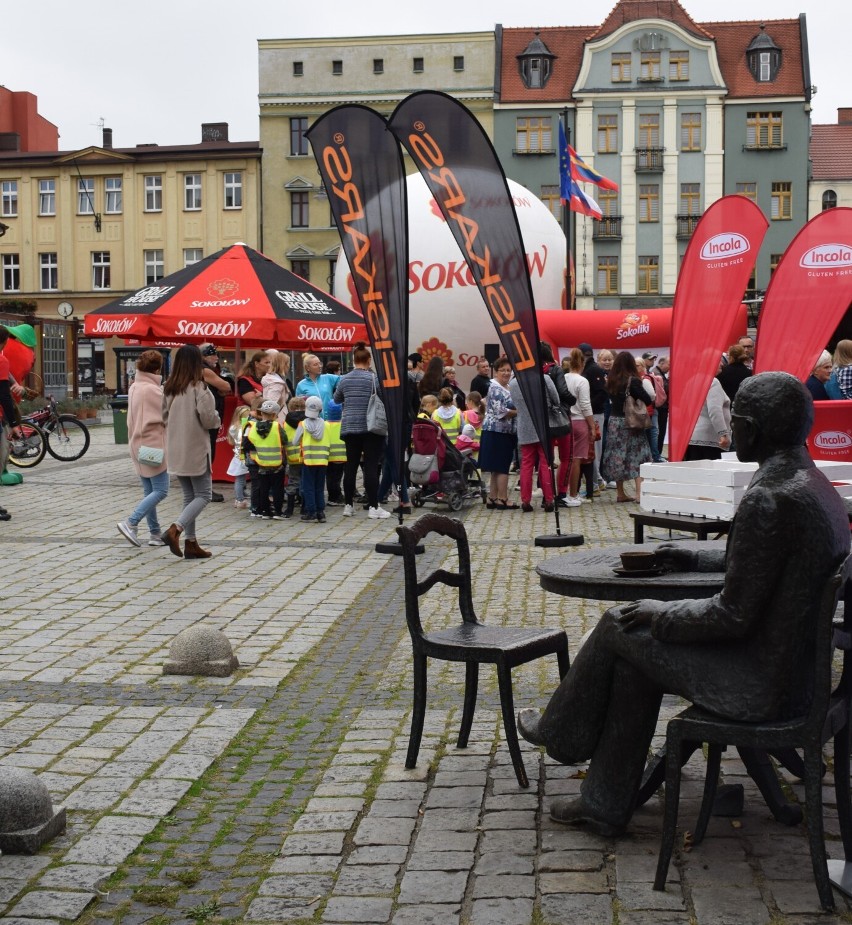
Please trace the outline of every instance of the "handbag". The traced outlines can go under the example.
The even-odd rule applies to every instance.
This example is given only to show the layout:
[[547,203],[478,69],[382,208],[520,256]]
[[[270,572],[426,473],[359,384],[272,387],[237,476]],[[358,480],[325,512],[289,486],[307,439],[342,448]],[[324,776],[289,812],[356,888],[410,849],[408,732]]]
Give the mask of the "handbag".
[[367,428],[369,433],[381,436],[386,436],[388,432],[388,427],[385,407],[376,390],[375,379],[373,382],[373,390],[368,401],[366,416]]
[[629,392],[630,384],[632,380],[628,380],[625,396],[624,409],[624,414],[626,426],[631,430],[636,431],[643,431],[651,426],[651,422],[646,402],[641,399],[632,397]]
[[164,457],[164,450],[161,448],[157,448],[141,445],[137,452],[137,461],[141,464],[148,466],[159,466],[163,463]]
[[572,432],[572,427],[570,419],[561,405],[550,403],[548,406],[548,427],[551,438],[561,438]]

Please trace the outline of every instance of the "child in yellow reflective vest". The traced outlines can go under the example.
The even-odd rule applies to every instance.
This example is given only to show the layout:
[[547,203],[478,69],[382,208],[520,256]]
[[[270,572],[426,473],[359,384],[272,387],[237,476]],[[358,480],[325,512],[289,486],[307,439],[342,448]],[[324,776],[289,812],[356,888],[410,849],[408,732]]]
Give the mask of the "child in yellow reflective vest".
[[455,396],[452,390],[444,387],[438,395],[439,407],[433,414],[432,419],[442,427],[450,441],[455,445],[462,428],[463,421],[462,413],[455,403]]
[[431,419],[433,414],[438,409],[438,399],[433,395],[430,394],[422,396],[420,404],[420,410],[418,414],[418,418],[426,418]]
[[277,419],[280,409],[279,403],[266,399],[259,407],[260,420],[252,426],[245,429],[243,439],[243,448],[252,478],[257,480],[257,493],[253,492],[257,507],[255,515],[267,519],[282,519],[284,478],[286,469],[286,436]]
[[301,465],[301,445],[300,440],[295,438],[298,427],[305,418],[305,398],[300,396],[294,396],[288,403],[284,426],[287,443],[287,453],[288,473],[286,487],[286,497],[287,503],[284,517],[288,519],[292,517],[295,506],[300,497],[302,463]]
[[342,411],[342,405],[332,399],[326,405],[326,426],[329,430],[330,444],[329,462],[326,476],[327,504],[331,506],[342,506],[345,502],[341,486],[346,462],[346,446],[340,435]]
[[301,490],[303,501],[302,521],[326,522],[325,507],[325,483],[330,451],[330,432],[323,418],[323,401],[316,396],[308,396],[305,401],[305,420],[300,424],[296,434],[301,444],[302,469],[301,474]]

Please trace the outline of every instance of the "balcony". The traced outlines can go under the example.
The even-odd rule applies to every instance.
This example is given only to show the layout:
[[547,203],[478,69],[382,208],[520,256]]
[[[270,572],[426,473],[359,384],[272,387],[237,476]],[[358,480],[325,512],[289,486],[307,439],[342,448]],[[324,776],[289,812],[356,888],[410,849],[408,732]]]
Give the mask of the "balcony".
[[665,149],[658,147],[637,147],[635,150],[636,162],[635,171],[651,173],[663,172],[664,153]]
[[687,215],[677,215],[676,220],[677,224],[676,237],[682,240],[691,238],[702,215],[696,214],[689,214]]
[[622,216],[605,216],[600,220],[593,223],[593,240],[621,240],[622,236]]

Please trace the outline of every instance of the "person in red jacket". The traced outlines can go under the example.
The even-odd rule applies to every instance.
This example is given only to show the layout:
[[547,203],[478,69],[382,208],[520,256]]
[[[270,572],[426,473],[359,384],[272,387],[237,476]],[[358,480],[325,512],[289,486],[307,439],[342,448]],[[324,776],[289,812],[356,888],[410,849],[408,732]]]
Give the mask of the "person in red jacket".
[[[12,381],[9,361],[3,351],[9,339],[9,331],[4,327],[0,325],[0,409],[2,409],[2,427],[0,427],[0,471],[5,470],[9,455],[8,431],[13,438],[19,438],[21,434],[19,429],[16,425],[18,414],[13,400],[11,391]],[[8,521],[12,517],[5,508],[0,507],[0,521]]]

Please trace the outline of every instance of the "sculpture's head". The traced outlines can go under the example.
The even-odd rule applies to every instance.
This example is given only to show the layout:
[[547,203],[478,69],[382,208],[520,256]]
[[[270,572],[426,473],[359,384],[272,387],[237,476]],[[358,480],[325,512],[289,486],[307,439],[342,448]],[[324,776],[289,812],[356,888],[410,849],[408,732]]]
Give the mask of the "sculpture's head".
[[743,461],[760,461],[775,451],[803,445],[813,423],[814,413],[812,397],[807,389],[796,377],[784,372],[765,372],[745,379],[737,392],[732,411],[732,427],[738,458]]

